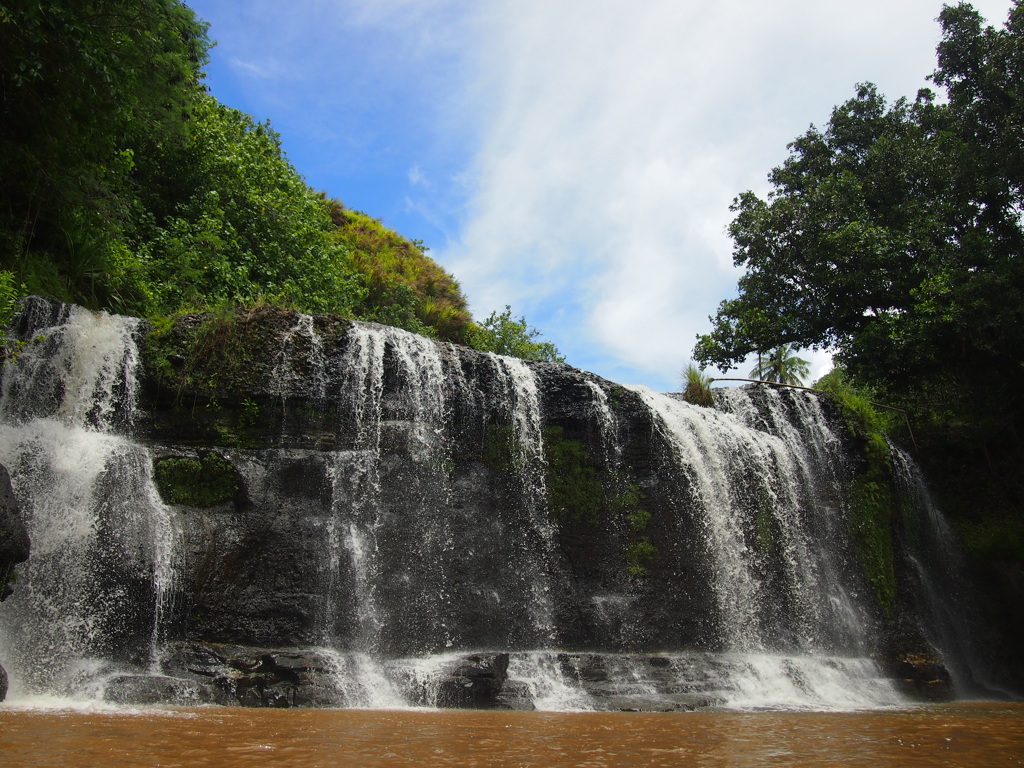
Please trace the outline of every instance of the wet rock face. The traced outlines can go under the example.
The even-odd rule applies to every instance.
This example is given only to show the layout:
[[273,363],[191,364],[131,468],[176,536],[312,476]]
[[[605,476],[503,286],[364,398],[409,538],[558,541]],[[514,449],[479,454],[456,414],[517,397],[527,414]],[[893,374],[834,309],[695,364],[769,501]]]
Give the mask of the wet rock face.
[[[119,670],[144,670],[161,660],[161,674],[121,674],[107,682],[108,699],[126,702],[166,701],[257,706],[431,706],[533,708],[556,696],[543,686],[556,677],[600,709],[679,709],[718,703],[735,675],[761,674],[712,657],[715,651],[865,658],[895,654],[904,641],[880,649],[879,621],[847,530],[846,449],[816,397],[736,391],[727,416],[637,388],[622,387],[570,366],[502,358],[381,326],[277,310],[245,310],[233,318],[189,317],[165,328],[35,301],[18,338],[42,338],[5,372],[3,415],[22,455],[41,455],[12,468],[39,530],[96,532],[37,547],[31,591],[12,600],[29,650],[67,639],[58,622],[90,627],[90,636],[69,645],[66,662],[100,657]],[[37,417],[92,459],[54,497],[37,492],[64,462],[61,450],[40,450],[32,425]],[[776,677],[806,679],[808,670],[786,663],[769,670]],[[838,664],[839,675],[860,680],[872,670]],[[63,681],[56,671],[35,680],[41,690]],[[75,526],[62,525],[74,505]]]
[[[0,603],[14,591],[11,585],[16,564],[28,559],[30,552],[30,542],[28,532],[21,517],[19,503],[14,494],[7,468],[0,464]],[[6,698],[8,687],[8,677],[4,668],[0,665],[0,702]]]
[[500,699],[507,677],[509,658],[507,653],[475,654],[459,658],[445,664],[436,673],[428,692],[425,687],[413,692],[415,699],[421,703],[444,708],[502,708]]
[[[353,658],[320,650],[304,651],[202,643],[176,643],[163,661],[161,674],[120,674],[105,682],[103,699],[115,703],[133,705],[161,703],[188,706],[207,704],[271,708],[368,706],[380,702],[345,675],[352,670]],[[619,654],[550,654],[541,654],[587,708],[608,711],[683,711],[723,704],[719,690],[729,686],[728,662],[698,654],[666,656]],[[376,685],[388,688],[401,704],[446,708],[534,710],[538,693],[536,682],[511,675],[509,653],[478,653],[449,656],[425,670],[416,668],[419,659],[399,659],[381,662]],[[526,675],[533,654],[519,656],[526,661]]]
[[134,704],[168,703],[186,706],[204,704],[235,706],[284,708],[297,706],[312,707],[343,706],[347,703],[335,684],[331,659],[321,653],[199,643],[175,643],[162,662],[162,674],[130,674],[116,676],[104,685],[104,699],[115,703]]
[[30,552],[30,541],[28,532],[21,517],[20,506],[12,488],[8,470],[0,464],[0,602],[11,593],[10,583],[15,565],[28,559]]
[[[204,357],[188,345],[200,321],[189,321],[147,349],[140,434],[155,443],[157,487],[179,521],[181,564],[171,636],[183,639],[264,646],[327,645],[401,656],[464,648],[524,649],[556,643],[607,650],[710,642],[714,613],[697,523],[687,509],[688,492],[648,410],[631,391],[564,365],[513,361],[367,324],[335,328],[324,320],[271,312],[239,320],[231,331],[248,376],[221,351]],[[216,466],[220,470],[213,491],[192,488]]]
[[901,654],[889,664],[889,671],[897,687],[908,696],[916,700],[940,702],[953,700],[955,696],[952,686],[950,674],[942,660],[933,655]]

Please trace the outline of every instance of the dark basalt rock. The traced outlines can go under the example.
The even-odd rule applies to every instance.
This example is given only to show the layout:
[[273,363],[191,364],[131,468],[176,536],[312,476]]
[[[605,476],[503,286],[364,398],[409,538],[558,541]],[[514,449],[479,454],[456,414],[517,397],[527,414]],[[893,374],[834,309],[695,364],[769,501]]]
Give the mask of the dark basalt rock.
[[282,708],[298,706],[315,707],[343,706],[346,702],[335,688],[330,659],[315,651],[297,651],[202,643],[178,643],[165,659],[162,666],[165,673],[173,679],[186,682],[209,695],[216,703],[250,707],[269,707]]
[[955,698],[950,675],[946,667],[938,657],[904,654],[897,658],[888,665],[889,671],[895,684],[905,695],[918,700],[937,702],[951,701]]
[[[136,509],[133,503],[103,522],[97,544],[83,559],[88,597],[118,608],[98,627],[93,653],[124,669],[143,669],[156,635],[169,641],[162,650],[162,674],[122,674],[106,684],[112,702],[168,701],[265,707],[351,705],[333,652],[371,648],[376,669],[409,699],[429,706],[533,709],[531,683],[508,677],[509,654],[543,648],[571,649],[553,658],[560,675],[605,709],[677,710],[717,704],[732,672],[706,653],[732,648],[697,470],[673,440],[672,409],[644,402],[647,395],[560,363],[522,363],[391,329],[284,310],[244,310],[231,319],[191,315],[159,329],[139,325],[134,329],[144,363],[137,372],[137,401],[111,436],[127,442],[142,459],[105,475],[105,499],[136,499],[154,487],[154,510],[139,512],[135,530],[168,534],[164,541],[121,536]],[[799,432],[797,401],[752,389],[753,428],[735,426],[736,445],[721,445],[727,493],[715,504],[730,510],[744,544],[760,605],[752,606],[766,649],[798,653],[795,614],[802,606],[776,489],[762,488],[757,473],[772,472],[750,451],[747,429],[759,435],[777,428],[776,417]],[[817,509],[829,512],[808,531],[808,556],[830,548],[830,569],[810,572],[843,584],[842,595],[865,595],[862,626],[873,625],[864,644],[839,631],[819,649],[896,660],[912,648],[924,648],[914,583],[903,560],[896,560],[900,590],[895,617],[870,603],[870,589],[849,539],[823,521],[844,511],[842,484],[856,465],[837,473],[790,515],[795,526]],[[9,568],[29,554],[6,472],[0,474],[0,590],[5,590]],[[902,662],[886,668],[913,695],[933,699],[949,695],[949,677],[940,665]],[[36,300],[19,320],[18,339],[68,314],[68,307]],[[440,667],[421,680],[402,661],[446,654]],[[712,456],[722,443],[731,443],[724,428],[697,447]],[[619,683],[636,673],[653,694],[625,690]],[[720,414],[700,408],[693,429],[718,421]],[[776,476],[805,493],[810,477]],[[123,475],[146,481],[117,487]]]
[[15,565],[28,559],[30,552],[30,541],[28,532],[21,518],[20,506],[13,490],[7,468],[0,464],[0,602],[11,594],[10,579]]
[[505,680],[501,690],[494,698],[492,708],[519,711],[535,711],[532,693],[528,684],[522,681],[514,680]]
[[468,654],[446,663],[426,681],[422,682],[407,679],[406,683],[410,696],[419,703],[444,708],[465,708],[484,709],[507,708],[502,699],[509,661],[508,653]]
[[112,678],[105,683],[103,694],[104,700],[113,703],[127,705],[143,705],[162,704],[178,706],[191,706],[212,704],[229,705],[236,703],[214,686],[190,680],[154,674],[124,674]]

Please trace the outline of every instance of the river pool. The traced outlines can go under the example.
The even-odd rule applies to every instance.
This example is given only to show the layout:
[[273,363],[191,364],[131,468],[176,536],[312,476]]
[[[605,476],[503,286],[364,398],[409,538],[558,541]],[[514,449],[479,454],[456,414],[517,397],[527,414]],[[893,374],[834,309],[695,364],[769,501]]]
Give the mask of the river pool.
[[507,766],[511,768],[703,766],[828,766],[832,768],[872,768],[926,766],[1002,767],[1024,765],[1024,703],[959,703],[906,709],[851,712],[743,712],[729,711],[658,714],[408,710],[238,709],[229,708],[100,710],[0,707],[0,764],[13,767],[58,766],[215,766],[219,768],[265,764],[281,768],[409,766]]

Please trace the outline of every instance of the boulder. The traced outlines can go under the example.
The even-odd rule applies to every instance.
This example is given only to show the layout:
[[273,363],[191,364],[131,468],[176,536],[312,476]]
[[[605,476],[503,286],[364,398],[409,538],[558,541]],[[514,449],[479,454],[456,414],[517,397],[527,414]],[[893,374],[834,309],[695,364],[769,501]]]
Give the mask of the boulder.
[[436,706],[448,708],[495,708],[498,704],[498,697],[506,680],[509,657],[507,653],[495,653],[493,654],[475,654],[463,657],[447,668],[438,686]]
[[209,690],[214,703],[251,707],[269,707],[280,708],[297,706],[316,707],[341,706],[344,702],[334,683],[330,660],[313,650],[304,651],[284,650],[208,643],[179,643],[163,662],[163,670],[169,679],[185,681]]
[[504,709],[533,709],[532,701],[527,690],[505,691],[509,658],[509,653],[478,653],[448,659],[428,674],[422,675],[398,665],[393,673],[395,677],[403,678],[408,697],[420,704],[441,708]]
[[935,702],[951,701],[955,698],[951,683],[951,677],[944,663],[937,656],[922,654],[902,654],[888,665],[894,683],[905,695],[919,700]]

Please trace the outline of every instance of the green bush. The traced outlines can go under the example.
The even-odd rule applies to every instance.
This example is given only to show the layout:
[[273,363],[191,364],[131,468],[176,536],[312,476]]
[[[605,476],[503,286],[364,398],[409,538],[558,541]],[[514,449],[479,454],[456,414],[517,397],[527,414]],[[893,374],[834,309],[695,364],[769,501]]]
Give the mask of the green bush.
[[556,520],[583,522],[595,526],[600,521],[600,510],[604,507],[605,497],[594,460],[584,444],[577,440],[565,438],[562,427],[553,426],[544,429],[544,445],[547,462],[547,497],[549,514]]
[[711,380],[702,370],[692,363],[683,370],[682,382],[684,389],[683,395],[686,402],[704,407],[714,407],[714,397],[711,387]]
[[362,279],[367,291],[354,308],[357,317],[400,327],[418,333],[460,343],[467,343],[471,320],[466,301],[457,281],[426,254],[422,243],[408,240],[365,213],[346,209],[338,201],[330,200],[328,204],[331,218],[336,228],[335,239],[350,255],[352,267]]
[[487,319],[469,329],[469,344],[478,350],[530,360],[541,360],[553,362],[565,362],[555,346],[550,342],[537,340],[542,333],[528,324],[523,316],[516,320],[512,318],[510,306],[506,305],[503,313],[493,312]]
[[202,454],[199,458],[175,457],[160,459],[155,464],[154,478],[160,495],[166,503],[200,507],[210,507],[229,502],[236,498],[241,488],[240,478],[236,469],[229,461],[216,453],[209,451]]

